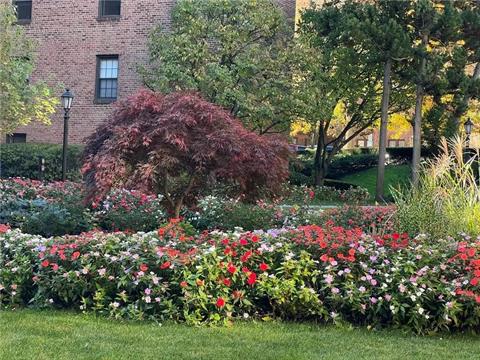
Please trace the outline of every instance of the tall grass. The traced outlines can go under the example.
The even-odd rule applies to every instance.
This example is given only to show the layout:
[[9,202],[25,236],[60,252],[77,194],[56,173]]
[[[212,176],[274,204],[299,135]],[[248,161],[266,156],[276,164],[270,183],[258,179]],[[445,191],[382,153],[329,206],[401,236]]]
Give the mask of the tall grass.
[[436,238],[443,238],[447,236],[453,236],[459,233],[465,233],[476,236],[480,234],[480,188],[476,181],[474,168],[478,159],[478,152],[468,160],[464,158],[464,140],[459,137],[449,141],[442,139],[440,155],[422,164],[418,185],[407,188],[394,190],[393,195],[398,208],[396,216],[397,225],[400,231],[404,231],[414,235],[421,233],[429,234]]

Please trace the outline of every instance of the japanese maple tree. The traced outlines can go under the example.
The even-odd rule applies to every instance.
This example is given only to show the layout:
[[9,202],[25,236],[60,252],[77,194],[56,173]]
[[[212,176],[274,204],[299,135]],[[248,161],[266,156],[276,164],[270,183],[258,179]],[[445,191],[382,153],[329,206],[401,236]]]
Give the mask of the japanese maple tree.
[[120,187],[162,194],[166,205],[173,215],[178,217],[187,199],[191,199],[201,191],[210,181],[227,181],[235,183],[239,192],[251,198],[256,197],[260,188],[274,191],[288,177],[288,160],[289,152],[287,144],[281,137],[271,136],[261,136],[245,129],[242,124],[227,111],[221,107],[205,100],[196,92],[181,92],[165,95],[147,90],[141,90],[130,98],[118,104],[111,117],[88,138],[84,156],[83,172],[86,179],[89,200],[102,197],[111,189]]

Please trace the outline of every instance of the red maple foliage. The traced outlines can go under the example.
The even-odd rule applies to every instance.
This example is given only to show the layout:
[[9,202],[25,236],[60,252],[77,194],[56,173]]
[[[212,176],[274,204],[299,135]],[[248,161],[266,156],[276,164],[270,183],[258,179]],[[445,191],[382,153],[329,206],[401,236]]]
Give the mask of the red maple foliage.
[[147,90],[141,90],[137,94],[118,104],[112,116],[88,138],[84,156],[84,165],[82,171],[86,178],[88,193],[88,200],[103,196],[112,188],[121,187],[163,194],[166,206],[177,217],[186,199],[199,192],[209,181],[228,181],[236,183],[240,192],[250,197],[256,196],[258,188],[266,188],[274,191],[288,175],[288,162],[289,150],[286,142],[282,137],[262,136],[245,129],[240,122],[219,106],[205,101],[198,93],[184,92],[165,95]]

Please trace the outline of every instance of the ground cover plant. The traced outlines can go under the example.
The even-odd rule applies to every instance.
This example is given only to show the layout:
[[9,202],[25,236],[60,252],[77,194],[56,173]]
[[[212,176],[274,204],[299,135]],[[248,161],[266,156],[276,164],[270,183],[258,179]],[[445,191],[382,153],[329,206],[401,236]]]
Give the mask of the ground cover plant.
[[322,228],[314,225],[252,232],[205,232],[195,236],[187,224],[174,220],[155,232],[130,234],[120,233],[105,234],[96,232],[81,235],[46,239],[3,227],[0,239],[0,305],[6,308],[16,308],[25,306],[63,308],[90,311],[116,318],[169,320],[198,324],[225,324],[239,318],[275,318],[293,320],[311,320],[326,323],[346,323],[379,327],[391,326],[406,327],[415,332],[428,332],[446,330],[478,330],[480,319],[480,274],[479,241],[468,237],[455,239],[411,239],[404,234],[365,235],[361,229],[346,229],[328,224]]

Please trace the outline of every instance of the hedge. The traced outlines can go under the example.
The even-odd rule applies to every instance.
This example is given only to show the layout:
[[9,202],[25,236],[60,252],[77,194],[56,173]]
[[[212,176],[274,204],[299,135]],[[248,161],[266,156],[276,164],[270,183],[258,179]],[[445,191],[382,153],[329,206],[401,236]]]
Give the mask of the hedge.
[[[4,178],[13,177],[19,177],[40,180],[43,176],[40,172],[40,159],[45,158],[45,168],[43,179],[48,181],[59,180],[61,176],[62,162],[62,145],[52,144],[16,143],[18,144],[0,144],[0,177]],[[76,180],[80,178],[81,156],[83,150],[83,146],[77,145],[69,145],[67,155],[67,178],[71,180]]]

